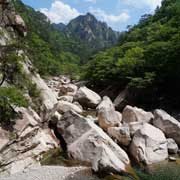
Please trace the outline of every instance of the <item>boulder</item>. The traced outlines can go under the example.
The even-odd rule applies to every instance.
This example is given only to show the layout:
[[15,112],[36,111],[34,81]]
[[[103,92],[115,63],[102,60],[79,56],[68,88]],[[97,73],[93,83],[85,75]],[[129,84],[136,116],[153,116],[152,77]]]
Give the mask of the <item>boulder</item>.
[[122,120],[124,123],[137,122],[144,122],[148,123],[153,120],[154,117],[152,113],[151,112],[147,112],[142,109],[136,107],[128,106],[130,105],[126,106],[124,110],[123,111],[122,116]]
[[95,172],[122,172],[120,171],[126,172],[128,166],[130,162],[128,156],[125,151],[120,148],[106,133],[91,120],[80,115],[72,111],[68,111],[70,112],[65,113],[61,119],[58,123],[57,127],[59,132],[62,136],[66,142],[69,156],[77,160],[84,162],[91,163],[92,167]]
[[178,150],[178,146],[174,140],[175,139],[168,138],[170,139],[167,139],[168,148],[168,152],[171,154],[177,154]]
[[78,113],[82,113],[82,109],[81,109],[77,106],[69,102],[65,101],[60,101],[55,105],[54,109],[61,114],[62,114],[68,111],[72,110]]
[[58,101],[63,101],[61,100],[66,101],[72,103],[73,101],[73,96],[69,96],[65,95],[67,96],[62,96],[58,97]]
[[129,128],[131,136],[133,136],[137,130],[141,129],[142,127],[145,123],[143,122],[130,122],[132,123],[128,123]]
[[79,89],[76,94],[75,97],[75,98],[83,107],[88,108],[92,108],[92,109],[97,107],[97,106],[101,101],[101,97],[96,93],[84,86],[84,87],[79,88]]
[[132,142],[130,146],[129,151],[132,156],[138,163],[142,163],[145,165],[147,165],[157,163],[162,161],[168,158],[167,140],[166,139],[162,131],[155,127],[147,123],[145,123],[141,129],[136,132],[133,138]]
[[42,158],[42,154],[50,150],[51,149],[57,148],[59,146],[58,141],[53,135],[49,129],[42,129],[39,127],[34,127],[28,126],[21,134],[18,139],[15,139],[8,144],[8,146],[4,147],[3,150],[1,149],[0,157],[1,165],[0,173],[2,172],[8,174],[13,174],[23,170],[33,165],[37,165],[38,163],[40,166],[40,159]]
[[66,85],[61,85],[59,88],[59,96],[64,96],[65,95],[70,96],[74,96],[76,94],[77,90],[78,89],[76,85],[72,84],[64,84]]
[[117,143],[124,146],[128,146],[130,144],[131,140],[130,131],[128,126],[125,125],[121,127],[114,127],[108,128],[108,133],[112,139],[118,140],[117,141]]
[[115,110],[114,106],[112,102],[109,97],[104,96],[106,97],[103,97],[103,101],[101,102],[97,108],[98,112],[98,119],[100,127],[104,129],[105,130],[106,130],[111,127],[113,127],[120,126],[122,118],[122,117],[121,113],[115,111]]
[[153,122],[153,125],[158,128],[162,130],[166,136],[166,137],[174,139],[179,146],[180,146],[180,122],[179,122],[174,118],[164,111],[159,109],[154,111],[155,118]]
[[177,159],[174,157],[169,157],[169,161],[174,162],[176,162]]

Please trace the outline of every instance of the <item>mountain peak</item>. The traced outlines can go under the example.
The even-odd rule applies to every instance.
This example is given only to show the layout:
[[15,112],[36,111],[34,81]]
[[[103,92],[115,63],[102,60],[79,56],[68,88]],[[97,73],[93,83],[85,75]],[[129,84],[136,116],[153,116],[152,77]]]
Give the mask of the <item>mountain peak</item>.
[[77,38],[84,42],[89,44],[92,48],[99,49],[100,49],[111,46],[117,43],[118,37],[118,33],[112,30],[112,28],[108,27],[108,25],[104,22],[98,21],[94,15],[88,12],[86,15],[81,15],[74,19],[70,21],[70,23],[66,26],[65,31],[65,32],[68,36],[72,36]]
[[[88,21],[88,22],[91,21],[98,21],[94,15],[88,12],[87,14],[83,15],[82,15],[78,17],[77,18],[81,20]],[[76,19],[76,18],[75,17],[75,19]]]
[[95,16],[89,12],[84,16],[88,17],[95,18]]

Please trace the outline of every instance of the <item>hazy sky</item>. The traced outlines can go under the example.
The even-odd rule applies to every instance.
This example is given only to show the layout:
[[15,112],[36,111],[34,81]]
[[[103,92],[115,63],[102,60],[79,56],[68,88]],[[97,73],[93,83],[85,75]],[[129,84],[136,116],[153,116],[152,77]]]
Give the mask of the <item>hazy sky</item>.
[[61,22],[66,24],[72,19],[82,14],[87,14],[85,13],[90,12],[96,16],[98,20],[104,21],[115,30],[121,31],[126,29],[127,25],[132,25],[138,22],[139,18],[144,14],[153,13],[156,7],[160,5],[162,0],[21,0],[26,4],[31,6],[37,10],[39,10],[48,16],[51,21],[57,23]]

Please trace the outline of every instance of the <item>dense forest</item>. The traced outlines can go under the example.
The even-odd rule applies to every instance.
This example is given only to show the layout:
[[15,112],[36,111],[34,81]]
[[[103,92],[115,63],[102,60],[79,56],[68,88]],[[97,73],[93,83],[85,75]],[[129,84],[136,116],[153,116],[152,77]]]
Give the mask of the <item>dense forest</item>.
[[147,14],[142,17],[137,25],[129,27],[128,31],[121,34],[118,45],[105,51],[103,51],[92,57],[86,68],[88,72],[86,73],[85,78],[90,80],[91,84],[92,85],[101,90],[111,86],[111,90],[115,92],[114,97],[119,90],[128,89],[131,95],[132,104],[133,103],[150,108],[153,108],[158,106],[166,109],[171,107],[174,108],[179,108],[180,92],[180,84],[179,86],[180,78],[180,0],[164,0],[161,7],[157,8],[154,15]]

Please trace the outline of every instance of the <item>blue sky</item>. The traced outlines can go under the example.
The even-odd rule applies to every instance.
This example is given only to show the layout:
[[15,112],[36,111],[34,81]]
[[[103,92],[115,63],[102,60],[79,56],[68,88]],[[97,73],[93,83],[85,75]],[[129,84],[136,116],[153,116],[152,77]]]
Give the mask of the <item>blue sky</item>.
[[115,30],[122,31],[126,29],[127,25],[132,25],[137,23],[140,17],[144,14],[149,13],[153,13],[156,7],[161,4],[161,0],[21,0],[26,4],[31,6],[37,10],[39,10],[48,16],[51,22],[59,23],[61,22],[66,24],[72,19],[82,14],[87,14],[85,13],[90,12],[96,16],[98,20],[104,21]]

